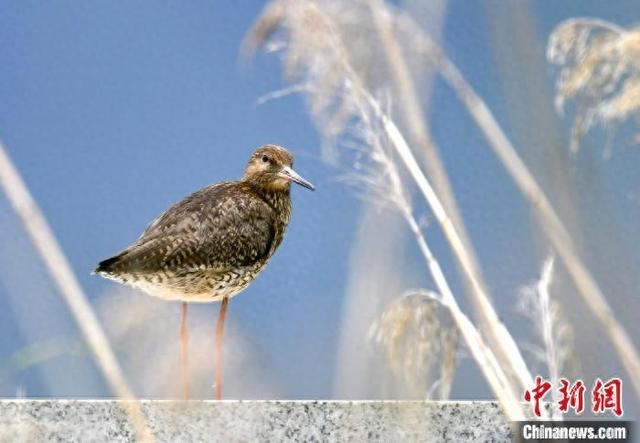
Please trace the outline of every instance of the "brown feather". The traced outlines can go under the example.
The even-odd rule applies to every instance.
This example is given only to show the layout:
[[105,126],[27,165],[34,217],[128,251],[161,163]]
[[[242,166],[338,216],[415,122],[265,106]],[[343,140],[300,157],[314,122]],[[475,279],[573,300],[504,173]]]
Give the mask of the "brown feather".
[[[209,301],[235,295],[247,286],[263,268],[282,241],[291,213],[289,182],[284,186],[274,186],[274,182],[281,180],[276,173],[282,166],[291,166],[293,159],[284,148],[269,145],[258,149],[252,156],[242,180],[234,182],[224,182],[206,187],[192,194],[171,207],[151,223],[136,242],[117,255],[101,262],[95,272],[105,277],[140,288],[152,295],[188,301]],[[266,155],[269,161],[264,161]]]

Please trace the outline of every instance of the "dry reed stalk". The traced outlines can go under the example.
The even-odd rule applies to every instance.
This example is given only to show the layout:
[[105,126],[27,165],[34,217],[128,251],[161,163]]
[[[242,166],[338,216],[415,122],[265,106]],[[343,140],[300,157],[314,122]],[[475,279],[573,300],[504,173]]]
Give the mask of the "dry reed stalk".
[[[382,110],[379,104],[366,89],[361,78],[351,65],[347,51],[331,21],[315,3],[309,2],[276,1],[269,4],[251,32],[248,41],[251,47],[265,46],[269,36],[282,26],[294,35],[288,39],[288,58],[284,63],[289,73],[307,69],[307,85],[300,87],[309,93],[312,110],[322,128],[326,130],[322,113],[327,110],[332,95],[338,94],[342,101],[338,105],[339,111],[366,117],[370,112],[375,119],[381,122],[383,132],[418,186],[441,226],[455,253],[459,254],[468,267],[467,254],[454,226],[436,193],[416,162],[411,150],[397,127]],[[524,417],[519,402],[520,390],[510,382],[492,351],[485,343],[473,324],[460,310],[437,263],[434,259],[414,218],[410,217],[407,221],[427,262],[430,271],[465,340],[484,375],[509,417]],[[492,327],[502,331],[498,336],[499,342],[506,350],[510,345],[504,339],[511,336],[501,323]],[[520,369],[515,357],[516,352],[506,353],[508,367],[516,374]],[[486,299],[485,308],[494,312],[490,302]]]
[[[396,126],[382,110],[378,102],[362,89],[358,94],[364,100],[359,102],[360,117],[368,128],[375,127],[369,115],[374,117],[382,127],[382,131],[370,130],[369,144],[372,151],[371,155],[381,168],[381,173],[387,180],[383,189],[379,189],[380,196],[385,200],[394,204],[404,218],[416,240],[417,244],[440,295],[437,300],[448,309],[470,352],[501,405],[506,416],[511,420],[525,420],[518,392],[513,386],[492,350],[485,342],[473,323],[461,310],[452,292],[438,261],[432,253],[416,219],[412,212],[411,205],[405,194],[398,169],[394,161],[382,146],[381,136],[389,142],[390,148],[401,155],[406,154],[409,148]],[[369,178],[364,176],[365,185],[375,189],[380,176]],[[435,195],[427,179],[421,175],[426,190]],[[399,142],[402,146],[398,147]]]
[[[462,242],[438,196],[420,169],[406,141],[397,127],[380,108],[377,102],[370,96],[366,94],[365,98],[381,120],[385,130],[399,156],[415,181],[441,227],[455,254],[473,285],[483,313],[486,317],[496,345],[501,349],[505,364],[517,375],[522,388],[529,388],[533,383],[533,379],[514,340],[505,326],[499,319],[491,303],[484,293],[479,283],[475,280]],[[521,391],[512,385],[513,393]]]
[[[559,386],[560,370],[559,353],[556,344],[554,330],[554,317],[552,311],[549,290],[553,274],[554,264],[554,258],[551,256],[544,262],[540,278],[536,286],[538,296],[541,309],[540,315],[541,327],[546,354],[545,356],[551,380],[552,386]],[[555,390],[553,394],[557,394]]]
[[138,438],[143,441],[153,441],[152,435],[146,424],[141,409],[120,368],[106,336],[99,322],[71,268],[71,267],[44,216],[8,155],[2,143],[0,141],[0,182],[9,201],[21,220],[35,248],[43,262],[51,278],[62,296],[93,355],[94,359],[113,393],[121,399],[121,406],[128,416]]
[[[389,19],[391,12],[384,2],[379,0],[373,0],[368,3],[374,26],[382,44],[383,53],[389,66],[394,88],[398,95],[398,111],[407,125],[407,137],[416,153],[425,155],[424,168],[427,176],[431,181],[454,225],[466,252],[466,260],[474,278],[470,279],[463,268],[464,281],[468,291],[474,292],[476,289],[472,279],[482,288],[483,295],[491,299],[482,275],[473,246],[467,234],[463,218],[460,213],[448,175],[440,156],[438,147],[431,137],[426,123],[427,119],[419,100],[420,96],[416,87],[413,76],[401,46],[397,39]],[[491,321],[485,313],[483,304],[476,295],[470,294],[469,298],[483,327],[491,329]]]
[[490,347],[486,345],[482,337],[471,321],[461,310],[450,288],[438,262],[433,255],[414,217],[409,213],[402,213],[416,239],[417,243],[439,292],[441,303],[448,308],[471,354],[481,370],[487,381],[499,400],[505,414],[511,421],[524,420],[525,416],[522,409],[519,396],[513,391],[512,386]]
[[[465,232],[452,192],[444,184],[448,184],[446,171],[439,174],[444,177],[445,183],[436,189],[438,198],[434,199],[431,192],[424,188],[424,182],[419,186],[434,212],[442,216],[436,215],[452,248],[468,284],[472,289],[471,299],[482,322],[483,329],[489,332],[490,337],[495,344],[500,360],[509,366],[524,390],[533,384],[533,379],[515,341],[499,319],[491,302],[491,298],[484,282],[473,250]],[[427,149],[430,144],[424,125],[426,119],[417,100],[416,89],[406,61],[393,33],[393,23],[392,18],[396,15],[381,1],[372,1],[370,4],[373,20],[379,33],[400,92],[400,101],[414,133],[414,138],[421,141],[417,148]],[[401,155],[410,170],[417,172],[413,160],[405,153]],[[439,162],[432,167],[437,170],[445,167]],[[433,156],[437,156],[437,151],[433,147],[429,150],[434,152]],[[448,191],[441,193],[441,188]]]
[[[559,382],[564,361],[571,349],[571,329],[561,314],[559,303],[550,297],[550,288],[553,277],[555,259],[553,255],[549,255],[543,262],[539,279],[530,285],[522,287],[520,292],[518,309],[525,316],[529,318],[543,346],[534,346],[534,356],[547,367],[550,382],[552,386],[560,386]],[[556,406],[560,400],[560,395],[558,389],[552,389],[553,404],[550,410],[551,419],[562,420],[563,415]]]
[[569,234],[544,192],[518,154],[516,150],[500,127],[487,105],[469,84],[457,68],[435,44],[422,34],[416,34],[427,56],[433,60],[444,79],[448,83],[465,106],[493,150],[522,194],[536,212],[543,230],[549,239],[555,251],[567,269],[576,287],[594,316],[598,320],[614,347],[636,391],[640,396],[640,356],[628,334],[615,317],[597,283],[581,260]]

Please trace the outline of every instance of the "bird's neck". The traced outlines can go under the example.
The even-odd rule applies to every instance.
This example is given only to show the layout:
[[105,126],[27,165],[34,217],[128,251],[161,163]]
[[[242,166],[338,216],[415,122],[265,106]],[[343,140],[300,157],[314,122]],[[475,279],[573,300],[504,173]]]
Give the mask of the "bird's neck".
[[276,212],[280,221],[286,225],[289,221],[291,212],[291,208],[290,189],[288,188],[275,190],[262,187],[258,189],[258,191],[262,197]]

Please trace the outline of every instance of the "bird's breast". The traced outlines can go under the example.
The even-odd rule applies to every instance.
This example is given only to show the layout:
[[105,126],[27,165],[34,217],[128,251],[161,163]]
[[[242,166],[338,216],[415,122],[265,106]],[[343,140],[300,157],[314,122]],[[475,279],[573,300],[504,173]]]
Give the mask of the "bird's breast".
[[162,274],[158,273],[139,277],[125,282],[142,290],[150,295],[167,300],[177,300],[189,302],[207,302],[218,301],[225,297],[231,298],[238,294],[248,286],[264,268],[266,261],[254,265],[233,269],[223,273],[203,270],[199,270],[188,272],[177,272],[167,271]]

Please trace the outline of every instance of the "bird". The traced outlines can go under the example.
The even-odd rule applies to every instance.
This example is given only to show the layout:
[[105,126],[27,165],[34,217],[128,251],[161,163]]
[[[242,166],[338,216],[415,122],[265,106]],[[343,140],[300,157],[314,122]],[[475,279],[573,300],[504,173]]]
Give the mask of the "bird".
[[236,181],[226,181],[204,187],[176,203],[149,224],[137,241],[116,255],[100,262],[93,272],[110,280],[137,288],[152,296],[181,302],[180,341],[180,357],[184,399],[189,398],[187,310],[188,303],[221,302],[215,333],[215,364],[214,395],[216,399],[222,399],[222,345],[225,321],[229,300],[247,288],[264,268],[283,240],[291,215],[290,187],[293,182],[310,190],[315,190],[314,186],[293,170],[293,156],[282,146],[267,144],[256,149],[250,157],[242,178]]

